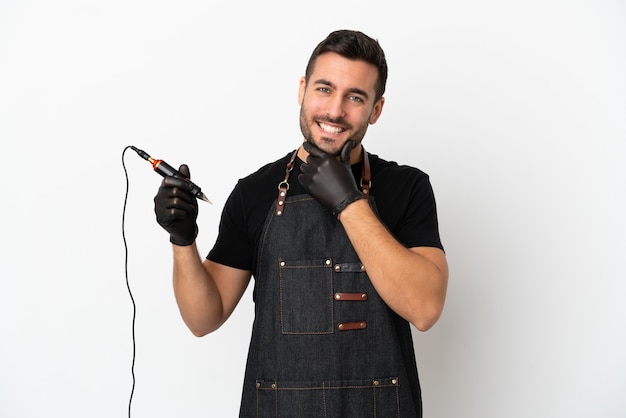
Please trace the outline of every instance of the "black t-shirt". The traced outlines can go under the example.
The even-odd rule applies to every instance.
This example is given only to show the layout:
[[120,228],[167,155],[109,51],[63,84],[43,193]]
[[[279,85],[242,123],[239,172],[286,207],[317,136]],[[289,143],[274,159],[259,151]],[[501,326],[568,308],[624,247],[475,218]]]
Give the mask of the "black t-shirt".
[[[407,248],[423,246],[443,248],[439,234],[435,200],[432,188],[427,174],[416,168],[384,160],[373,154],[369,154],[372,183],[370,193],[373,198],[381,220],[396,239]],[[270,210],[274,209],[274,202],[278,195],[278,185],[285,177],[286,166],[294,151],[280,159],[266,165],[246,177],[239,180],[227,200],[222,213],[217,240],[207,257],[214,262],[240,269],[256,272],[257,254],[258,246],[265,220]],[[306,193],[298,180],[302,161],[297,158],[288,181],[289,185],[288,196]],[[353,173],[359,185],[363,162],[352,165]]]

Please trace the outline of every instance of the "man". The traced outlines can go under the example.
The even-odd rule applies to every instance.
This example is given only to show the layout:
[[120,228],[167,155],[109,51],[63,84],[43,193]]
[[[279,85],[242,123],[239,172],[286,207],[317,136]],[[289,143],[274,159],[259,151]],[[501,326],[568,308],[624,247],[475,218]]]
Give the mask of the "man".
[[[448,279],[447,263],[439,235],[434,195],[427,175],[418,169],[389,162],[366,152],[361,143],[369,124],[376,123],[383,109],[387,70],[385,55],[378,42],[358,31],[339,30],[330,34],[313,52],[299,86],[300,124],[304,139],[302,146],[239,181],[224,206],[217,241],[205,260],[201,259],[195,244],[197,203],[182,180],[166,176],[155,198],[155,211],[159,224],[169,232],[174,254],[174,291],[182,317],[194,335],[203,336],[219,328],[230,316],[254,275],[255,316],[243,388],[240,417],[421,417],[421,394],[409,322],[424,332],[438,320],[443,309]],[[189,176],[189,167],[182,165],[180,171]]]

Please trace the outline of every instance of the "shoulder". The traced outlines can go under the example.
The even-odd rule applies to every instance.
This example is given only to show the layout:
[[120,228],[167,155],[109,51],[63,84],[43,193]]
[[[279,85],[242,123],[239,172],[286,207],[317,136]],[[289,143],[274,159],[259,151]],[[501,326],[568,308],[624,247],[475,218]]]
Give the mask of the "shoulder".
[[370,163],[372,176],[373,188],[378,184],[382,184],[387,188],[391,187],[394,191],[398,189],[403,190],[412,189],[421,185],[429,184],[429,177],[427,173],[416,167],[408,165],[400,164],[394,161],[386,160],[375,154],[369,154]]
[[255,195],[263,188],[269,188],[275,191],[279,182],[284,179],[286,167],[293,153],[293,150],[284,156],[276,160],[262,166],[255,171],[242,178],[239,179],[235,188],[243,192]]
[[272,203],[277,197],[279,183],[285,179],[286,167],[293,153],[293,151],[280,158],[264,165],[244,177],[240,178],[233,189],[226,203],[224,210],[228,215],[235,217],[238,223],[247,223],[258,218],[263,219],[267,213],[268,209]]
[[371,195],[373,197],[381,219],[398,240],[408,247],[423,246],[430,246],[441,247],[437,224],[436,203],[428,174],[416,167],[385,160],[376,155],[370,154],[370,162],[372,178]]
[[224,205],[220,222],[218,239],[207,258],[219,263],[245,270],[254,270],[256,264],[254,260],[256,252],[256,245],[262,231],[263,224],[273,201],[277,197],[278,183],[284,179],[286,167],[292,153],[266,164],[244,177],[239,179]]

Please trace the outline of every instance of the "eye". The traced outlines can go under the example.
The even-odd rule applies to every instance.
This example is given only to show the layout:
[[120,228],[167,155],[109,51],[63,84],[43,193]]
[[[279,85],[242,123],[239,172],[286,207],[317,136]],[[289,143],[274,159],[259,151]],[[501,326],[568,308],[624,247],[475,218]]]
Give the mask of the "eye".
[[359,103],[363,103],[364,101],[362,97],[354,95],[350,96],[348,96],[348,98],[351,102],[352,101]]
[[330,91],[331,90],[327,87],[318,87],[317,90],[322,93],[329,93]]

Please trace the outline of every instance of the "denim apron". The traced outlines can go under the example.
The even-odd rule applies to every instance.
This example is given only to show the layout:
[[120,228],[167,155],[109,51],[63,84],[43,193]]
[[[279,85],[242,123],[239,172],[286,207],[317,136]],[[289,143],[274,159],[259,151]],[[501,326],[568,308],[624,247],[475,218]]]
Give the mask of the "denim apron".
[[[309,194],[287,196],[289,174],[295,160],[295,152],[287,167],[285,180],[279,184],[279,195],[266,219],[259,249],[259,259],[254,291],[255,315],[243,389],[240,417],[339,418],[362,418],[421,417],[421,397],[409,324],[392,311],[381,299],[372,285],[340,222]],[[360,182],[365,194],[369,189],[369,166],[365,152],[364,177]]]

